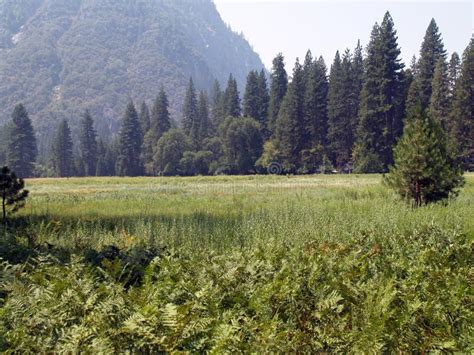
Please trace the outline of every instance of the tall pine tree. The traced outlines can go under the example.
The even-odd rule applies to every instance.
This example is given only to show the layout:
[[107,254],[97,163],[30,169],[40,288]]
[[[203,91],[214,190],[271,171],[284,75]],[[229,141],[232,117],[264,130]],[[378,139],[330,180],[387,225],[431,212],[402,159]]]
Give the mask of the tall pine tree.
[[354,150],[355,170],[359,172],[370,172],[385,171],[393,161],[392,150],[397,138],[402,133],[405,90],[402,90],[402,73],[403,65],[399,60],[400,50],[398,46],[396,32],[391,16],[387,11],[385,15],[381,26],[375,25],[372,32],[370,41],[367,51],[364,85],[361,95],[361,99],[359,113],[358,142]]
[[280,52],[273,60],[273,64],[270,78],[270,92],[268,126],[270,133],[273,133],[275,129],[275,125],[277,120],[281,104],[287,92],[288,82],[288,76],[285,68],[284,57]]
[[201,149],[203,146],[203,142],[205,139],[210,137],[213,131],[212,123],[211,122],[209,112],[209,100],[207,94],[202,90],[199,95],[198,104],[198,108],[199,124],[200,122],[198,133],[198,149]]
[[303,142],[304,118],[304,77],[302,67],[297,59],[293,72],[293,78],[281,106],[275,128],[274,138],[277,149],[282,160],[281,163],[287,171],[296,171],[300,166],[300,152],[304,149]]
[[434,19],[432,19],[426,31],[420,52],[420,57],[417,66],[418,73],[417,74],[418,85],[420,90],[422,109],[426,109],[429,107],[432,90],[432,84],[435,68],[438,61],[441,58],[445,59],[446,54],[439,29]]
[[239,93],[236,80],[231,73],[228,80],[227,87],[224,94],[224,113],[225,117],[239,117],[241,114],[241,109]]
[[218,80],[216,79],[214,82],[211,92],[211,110],[210,114],[211,116],[212,126],[215,132],[224,119],[224,95],[222,91]]
[[252,118],[259,121],[259,107],[260,103],[259,92],[259,82],[258,73],[252,69],[247,76],[247,81],[244,96],[243,104],[244,112],[244,116]]
[[305,137],[303,145],[305,149],[310,150],[316,148],[321,149],[325,146],[327,129],[327,111],[328,89],[329,85],[327,75],[326,65],[323,58],[319,56],[319,59],[314,61],[310,68],[310,72],[305,87],[304,110],[304,131]]
[[262,132],[264,139],[268,139],[270,135],[268,128],[268,118],[269,102],[270,100],[268,87],[267,82],[266,74],[264,69],[262,69],[259,74],[258,79],[259,105],[258,116],[257,120],[260,124]]
[[119,133],[119,144],[117,166],[118,175],[123,176],[138,176],[142,173],[141,158],[142,136],[138,114],[132,101],[128,103],[122,123],[122,126]]
[[145,135],[148,131],[150,129],[151,121],[150,112],[147,103],[143,101],[141,105],[139,117],[142,134]]
[[190,134],[193,124],[197,119],[198,113],[196,92],[192,78],[190,78],[184,101],[183,112],[182,125],[184,132],[188,135]]
[[31,177],[33,174],[33,169],[37,154],[37,148],[35,135],[31,121],[25,108],[22,104],[18,104],[14,109],[12,116],[12,121],[8,131],[10,133],[7,145],[7,164],[14,173],[21,178]]
[[451,121],[452,125],[451,135],[452,141],[456,143],[459,157],[462,160],[464,169],[472,171],[474,168],[474,82],[474,39],[472,39],[464,52],[459,78],[456,84],[453,106],[452,117]]
[[440,57],[434,71],[432,87],[432,92],[429,109],[431,117],[439,123],[445,131],[450,131],[450,123],[449,116],[451,109],[451,104],[449,94],[449,87],[448,66],[444,58]]
[[80,125],[79,144],[81,161],[84,169],[84,176],[96,176],[96,167],[98,159],[98,155],[97,138],[96,132],[94,128],[94,123],[93,119],[88,110],[86,110],[82,118]]
[[73,171],[74,167],[73,162],[73,143],[69,126],[66,120],[62,120],[58,126],[55,138],[53,142],[52,150],[53,164],[56,175],[60,177],[68,177],[73,175]]

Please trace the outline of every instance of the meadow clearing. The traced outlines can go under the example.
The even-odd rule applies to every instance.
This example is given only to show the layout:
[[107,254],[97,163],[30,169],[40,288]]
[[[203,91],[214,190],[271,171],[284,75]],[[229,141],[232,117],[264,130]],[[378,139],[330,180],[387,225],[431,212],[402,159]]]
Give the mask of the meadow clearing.
[[296,351],[380,352],[385,351],[473,351],[472,252],[474,232],[474,174],[467,174],[465,186],[458,197],[447,206],[439,204],[413,209],[382,184],[381,175],[249,176],[194,177],[27,179],[30,197],[26,206],[3,232],[0,250],[3,259],[0,319],[0,350],[51,352],[56,351]]

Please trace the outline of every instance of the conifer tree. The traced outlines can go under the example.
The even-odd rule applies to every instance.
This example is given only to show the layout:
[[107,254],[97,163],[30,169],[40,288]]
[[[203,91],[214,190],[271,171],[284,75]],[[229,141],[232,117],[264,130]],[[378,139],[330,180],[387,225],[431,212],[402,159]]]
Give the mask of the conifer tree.
[[280,52],[273,60],[271,73],[270,80],[270,91],[268,127],[271,134],[274,132],[277,119],[279,113],[280,107],[285,96],[287,91],[288,81],[288,76],[285,67],[284,58]]
[[282,158],[282,164],[287,171],[296,171],[300,165],[300,154],[303,148],[304,112],[304,79],[302,67],[297,59],[293,72],[293,78],[281,106],[277,121],[275,127],[275,144]]
[[269,100],[270,100],[268,87],[267,82],[266,74],[264,69],[262,69],[259,74],[258,78],[259,104],[258,116],[257,120],[260,124],[262,132],[264,139],[269,139],[268,120]]
[[380,172],[383,168],[380,153],[380,138],[383,134],[384,124],[381,107],[380,94],[380,55],[381,42],[380,37],[380,26],[376,23],[373,27],[370,40],[367,49],[367,56],[365,60],[365,71],[364,84],[361,93],[359,116],[359,122],[357,130],[357,142],[353,152],[354,166],[354,171],[360,173],[367,173]]
[[451,106],[449,94],[449,86],[448,67],[445,59],[442,57],[439,59],[434,72],[432,87],[432,94],[430,100],[430,105],[429,109],[431,117],[441,124],[441,125],[445,131],[450,131],[450,124],[449,115],[451,110]]
[[150,111],[146,102],[142,102],[141,106],[140,111],[139,117],[142,134],[145,135],[148,131],[150,129],[151,123]]
[[[386,170],[393,161],[392,148],[402,130],[403,124],[403,104],[405,92],[402,87],[402,73],[403,65],[399,60],[400,50],[398,46],[396,32],[391,16],[387,11],[385,15],[381,26],[375,25],[372,32],[367,54],[364,85],[361,95],[359,114],[358,143],[353,155],[357,172],[369,172],[362,166],[371,167],[370,171],[380,165],[382,170]],[[372,162],[367,161],[367,157],[371,157]]]
[[6,221],[7,213],[13,213],[24,207],[26,198],[28,197],[29,191],[24,189],[24,183],[23,179],[16,177],[18,176],[7,167],[0,168],[0,196],[2,207],[2,219],[4,222]]
[[199,95],[198,104],[198,112],[199,120],[200,124],[198,132],[198,144],[199,142],[198,150],[203,147],[203,142],[205,139],[210,137],[213,131],[209,115],[209,101],[207,95],[204,91],[201,91]]
[[331,68],[329,83],[328,110],[328,139],[330,155],[333,164],[339,168],[343,168],[350,160],[354,139],[355,121],[352,120],[356,117],[351,117],[351,95],[352,91],[351,74],[351,53],[347,50],[345,51],[342,62],[338,51]]
[[190,134],[193,124],[197,119],[198,113],[196,92],[192,78],[190,78],[184,101],[183,112],[182,125],[184,132],[188,135]]
[[449,91],[449,96],[451,99],[454,95],[455,89],[455,85],[459,77],[460,71],[461,61],[459,55],[455,52],[453,52],[452,56],[451,56],[448,68]]
[[37,148],[35,135],[31,121],[25,108],[22,104],[18,104],[14,109],[12,116],[12,121],[9,130],[9,137],[7,145],[7,163],[11,170],[15,172],[19,177],[24,178],[31,177],[33,174],[33,165],[37,156]]
[[211,92],[211,118],[213,131],[215,132],[224,119],[224,95],[222,91],[218,80],[215,80]]
[[69,126],[66,120],[62,120],[58,126],[55,138],[53,142],[52,152],[53,158],[53,164],[55,171],[56,175],[60,177],[68,177],[73,175],[74,166],[73,165],[73,143]]
[[138,176],[142,173],[142,169],[140,155],[141,157],[142,138],[140,124],[138,114],[132,101],[130,101],[126,109],[119,134],[119,142],[117,164],[117,171],[119,176]]
[[451,137],[452,141],[456,143],[457,147],[457,153],[463,164],[464,169],[474,171],[474,88],[474,39],[472,39],[463,54],[463,59],[458,80],[456,84],[451,121],[452,122]]
[[259,104],[260,106],[259,90],[258,73],[252,69],[247,76],[247,81],[245,90],[243,103],[244,113],[244,117],[250,117],[258,121],[260,117],[259,116]]
[[446,54],[439,29],[434,19],[432,19],[426,31],[420,52],[420,57],[417,66],[418,73],[417,78],[420,91],[422,105],[422,109],[425,109],[429,107],[430,99],[432,91],[432,84],[435,68],[438,61],[441,58],[445,59]]
[[171,121],[169,111],[169,106],[168,99],[163,87],[161,87],[160,91],[153,104],[151,116],[150,128],[144,138],[142,156],[142,161],[145,167],[145,172],[148,174],[154,174],[152,167],[153,167],[153,160],[154,150],[158,141],[171,127]]
[[456,196],[460,187],[465,183],[462,174],[462,170],[448,146],[446,135],[437,121],[433,119],[418,107],[408,119],[403,134],[394,151],[395,162],[385,180],[388,184],[398,192],[401,197],[412,202],[415,207],[446,199],[452,196]]
[[94,123],[93,119],[88,110],[86,110],[82,118],[80,125],[79,144],[80,142],[80,155],[84,169],[84,176],[96,176],[96,167],[98,159],[97,150],[97,137],[96,132],[94,128]]
[[241,110],[239,93],[236,80],[231,73],[228,80],[227,87],[224,94],[224,113],[225,117],[239,117],[241,114]]

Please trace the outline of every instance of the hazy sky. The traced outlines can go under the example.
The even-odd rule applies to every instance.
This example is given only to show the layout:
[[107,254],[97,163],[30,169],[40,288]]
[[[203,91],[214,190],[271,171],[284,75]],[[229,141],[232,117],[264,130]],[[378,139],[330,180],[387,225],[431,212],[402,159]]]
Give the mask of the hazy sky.
[[215,0],[216,6],[224,21],[230,25],[234,31],[242,32],[262,59],[267,68],[271,68],[271,61],[279,51],[285,55],[287,65],[292,67],[296,57],[303,58],[308,48],[317,56],[323,55],[328,67],[334,58],[336,50],[353,49],[360,38],[363,48],[367,45],[373,23],[382,21],[385,11],[389,10],[393,18],[398,35],[403,60],[408,65],[413,55],[418,55],[422,40],[431,18],[435,18],[442,34],[445,47],[450,53],[456,50],[460,55],[469,42],[473,31],[473,6],[471,1],[369,1],[331,0]]

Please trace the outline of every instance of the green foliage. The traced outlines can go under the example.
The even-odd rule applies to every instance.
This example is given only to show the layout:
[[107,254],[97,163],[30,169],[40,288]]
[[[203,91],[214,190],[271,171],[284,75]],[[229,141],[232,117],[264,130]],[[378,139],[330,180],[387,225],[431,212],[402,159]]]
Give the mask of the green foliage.
[[287,73],[285,69],[284,56],[280,53],[273,59],[272,66],[273,64],[270,79],[271,84],[270,85],[269,98],[270,96],[269,105],[269,111],[268,124],[270,132],[273,133],[274,132],[276,123],[281,105],[284,98],[286,94],[288,85],[288,77]]
[[143,134],[141,130],[139,119],[134,105],[132,101],[130,101],[125,112],[119,136],[119,147],[117,161],[117,173],[121,176],[137,176],[142,173],[141,154]]
[[373,28],[367,51],[367,57],[365,63],[365,78],[361,96],[357,145],[359,146],[366,145],[353,152],[354,164],[360,166],[367,165],[360,161],[367,159],[362,155],[355,154],[362,152],[370,152],[376,155],[384,170],[393,162],[392,148],[402,131],[402,126],[404,91],[402,87],[402,70],[404,65],[399,62],[400,49],[398,48],[396,32],[393,21],[389,13],[387,12],[380,27],[376,24]]
[[93,118],[88,110],[86,110],[82,118],[80,126],[79,143],[80,152],[80,156],[82,160],[82,164],[84,171],[84,176],[95,176],[96,174],[98,156],[97,137],[96,131],[95,131]]
[[72,176],[74,172],[73,159],[73,143],[69,126],[66,120],[62,120],[59,125],[57,131],[55,139],[53,143],[52,151],[53,161],[53,165],[57,176],[62,177],[67,177]]
[[397,191],[401,197],[413,203],[416,207],[426,204],[443,200],[457,195],[464,183],[462,167],[458,163],[449,148],[447,142],[447,138],[438,121],[423,113],[420,108],[413,117],[408,117],[403,136],[398,143],[395,149],[395,163],[386,178],[386,182]]
[[78,257],[63,265],[51,257],[39,257],[23,265],[2,264],[2,289],[6,294],[0,318],[4,350],[16,352],[207,352],[342,352],[470,351],[469,328],[472,324],[472,308],[469,304],[469,276],[472,242],[464,235],[430,228],[408,234],[382,238],[375,235],[360,234],[339,242],[310,241],[299,247],[289,242],[258,243],[253,250],[231,251],[225,254],[176,252],[171,251],[154,259],[146,269],[141,285],[126,289],[119,276],[126,267],[122,259],[104,260],[100,269],[91,267]]
[[12,121],[9,127],[8,135],[6,156],[7,160],[7,165],[21,177],[25,178],[33,176],[33,165],[36,159],[37,151],[36,139],[32,124],[27,112],[23,104],[18,104],[15,108],[12,114]]
[[228,164],[232,173],[245,174],[250,173],[255,171],[255,164],[261,155],[263,143],[261,132],[261,128],[258,122],[252,118],[244,117],[228,117],[223,123],[220,128],[222,140],[223,158],[226,164]]
[[426,31],[420,51],[420,58],[417,67],[418,72],[417,77],[420,93],[422,108],[423,109],[429,108],[430,99],[432,92],[432,83],[436,65],[441,58],[445,60],[446,54],[439,29],[434,19],[432,19]]
[[183,158],[185,152],[192,150],[192,143],[188,136],[180,129],[171,129],[162,136],[157,143],[153,160],[154,161],[155,171],[160,175],[171,176],[180,174],[180,163]]
[[445,131],[450,132],[450,121],[449,117],[451,109],[451,103],[449,95],[449,88],[448,65],[444,58],[440,58],[435,68],[432,85],[432,94],[430,100],[429,110],[431,117],[439,122]]
[[241,114],[241,107],[240,96],[236,80],[230,73],[228,80],[226,89],[224,93],[224,105],[223,107],[224,117],[239,117]]
[[304,88],[304,79],[302,67],[297,59],[293,72],[293,79],[283,100],[274,129],[274,134],[275,148],[279,151],[282,158],[281,164],[284,166],[285,170],[294,172],[299,168],[300,162],[300,154],[304,147]]
[[474,92],[473,88],[474,84],[474,39],[472,39],[463,54],[463,62],[460,71],[460,75],[456,85],[454,96],[453,108],[452,113],[451,138],[456,147],[458,156],[462,160],[464,169],[470,170],[474,170],[474,122],[473,118]]
[[3,167],[0,172],[0,193],[2,200],[2,217],[4,222],[6,220],[7,214],[11,214],[17,212],[20,208],[24,207],[25,201],[28,196],[29,191],[24,189],[24,183],[23,179],[19,179],[13,171],[12,173],[8,167]]

